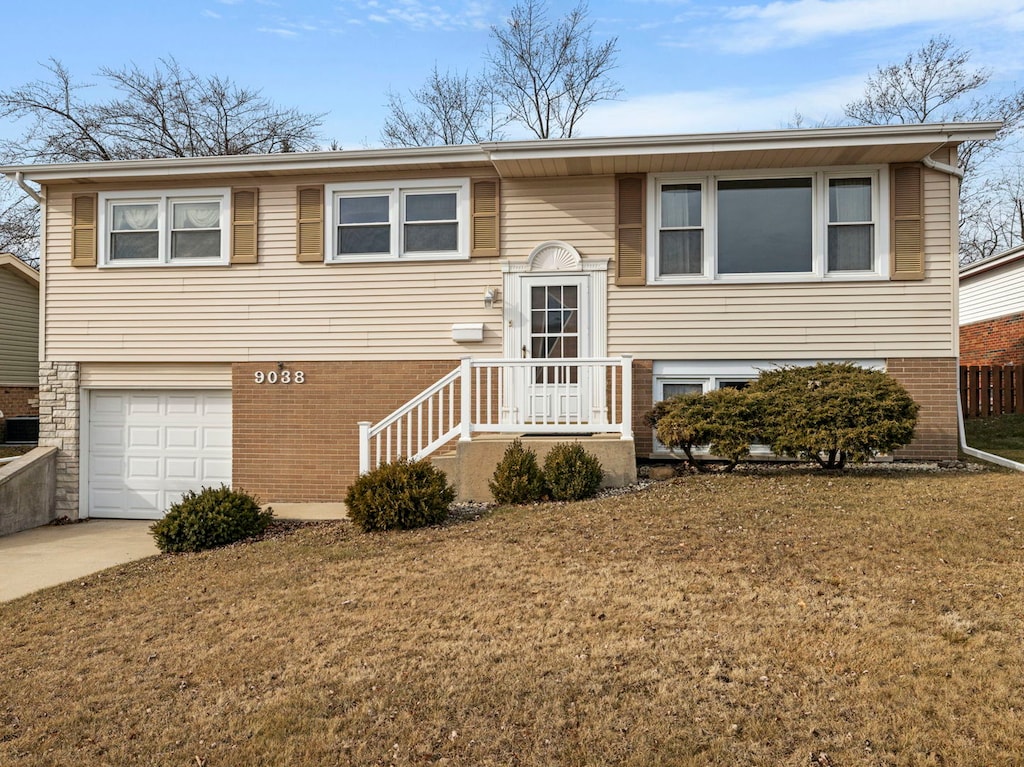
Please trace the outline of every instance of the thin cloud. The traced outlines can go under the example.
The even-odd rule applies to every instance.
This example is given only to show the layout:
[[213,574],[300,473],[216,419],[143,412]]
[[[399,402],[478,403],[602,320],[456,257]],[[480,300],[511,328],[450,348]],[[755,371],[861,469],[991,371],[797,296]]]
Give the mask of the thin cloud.
[[222,18],[221,14],[220,14],[208,9],[205,9],[200,12],[203,17],[215,19],[220,19]]
[[1024,0],[903,0],[896,2],[889,0],[779,0],[764,5],[742,5],[725,10],[725,19],[734,23],[716,31],[722,49],[731,52],[753,52],[780,47],[789,47],[829,37],[914,25],[941,23],[946,24],[977,24],[1004,23],[1012,17],[1017,24],[1024,9]]
[[256,30],[261,33],[270,34],[289,39],[297,37],[299,34],[295,29],[279,28],[261,27]]
[[843,105],[863,93],[864,76],[838,78],[775,94],[768,94],[743,87],[647,94],[623,100],[595,105],[581,123],[582,135],[661,135],[743,130],[769,130],[784,127],[798,110],[809,124],[832,121],[841,118]]

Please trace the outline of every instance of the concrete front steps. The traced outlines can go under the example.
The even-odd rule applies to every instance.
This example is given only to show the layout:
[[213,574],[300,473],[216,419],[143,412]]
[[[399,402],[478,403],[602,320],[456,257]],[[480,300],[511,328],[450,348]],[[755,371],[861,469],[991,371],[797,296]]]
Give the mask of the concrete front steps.
[[598,458],[605,473],[602,487],[621,487],[634,483],[637,477],[636,470],[635,443],[631,440],[622,440],[618,434],[539,436],[500,434],[478,434],[469,442],[457,442],[454,450],[431,457],[432,464],[446,473],[450,483],[456,488],[458,502],[489,502],[494,500],[487,485],[508,444],[518,436],[524,447],[535,450],[540,466],[553,445],[566,442],[580,442],[587,452]]

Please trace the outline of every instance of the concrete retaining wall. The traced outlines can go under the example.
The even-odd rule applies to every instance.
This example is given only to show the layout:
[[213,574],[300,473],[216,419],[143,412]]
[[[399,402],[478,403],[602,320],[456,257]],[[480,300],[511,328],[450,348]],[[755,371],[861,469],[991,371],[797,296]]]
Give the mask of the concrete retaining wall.
[[13,462],[0,465],[0,536],[48,524],[56,518],[56,471],[57,447],[38,447]]

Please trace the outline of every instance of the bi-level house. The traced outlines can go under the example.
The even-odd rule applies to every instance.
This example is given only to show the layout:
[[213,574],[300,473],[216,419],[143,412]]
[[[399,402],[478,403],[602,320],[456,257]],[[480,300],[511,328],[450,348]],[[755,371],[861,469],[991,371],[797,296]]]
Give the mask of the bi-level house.
[[658,455],[658,446],[639,418],[655,401],[675,393],[743,384],[771,365],[837,360],[884,368],[903,382],[922,407],[916,438],[898,457],[942,459],[956,456],[958,143],[994,137],[998,123],[974,123],[492,143],[468,146],[9,167],[0,172],[41,187],[43,222],[41,443],[60,447],[59,513],[78,516],[156,516],[185,489],[228,481],[273,502],[337,501],[360,470],[390,458],[482,443],[481,435],[599,435],[632,458]]

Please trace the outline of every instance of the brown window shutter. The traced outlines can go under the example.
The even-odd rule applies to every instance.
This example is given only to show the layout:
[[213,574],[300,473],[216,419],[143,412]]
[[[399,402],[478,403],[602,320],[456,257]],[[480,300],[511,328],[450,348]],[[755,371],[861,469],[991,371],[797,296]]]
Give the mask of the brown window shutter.
[[97,219],[98,197],[96,193],[74,195],[72,199],[72,266],[81,267],[95,267],[97,263]]
[[893,165],[891,186],[892,214],[891,278],[895,280],[922,280],[925,276],[923,216],[923,187],[922,166],[916,165]]
[[232,191],[232,216],[231,264],[253,264],[258,262],[257,244],[258,188],[239,188]]
[[323,240],[324,232],[324,186],[303,186],[297,188],[297,260],[301,262],[323,262],[325,257]]
[[621,286],[634,286],[646,284],[645,224],[645,177],[641,175],[617,176],[616,183],[616,271],[615,284]]
[[471,195],[472,209],[471,213],[472,227],[471,257],[491,257],[500,255],[499,229],[500,223],[500,182],[497,178],[476,180],[472,181],[472,191]]

